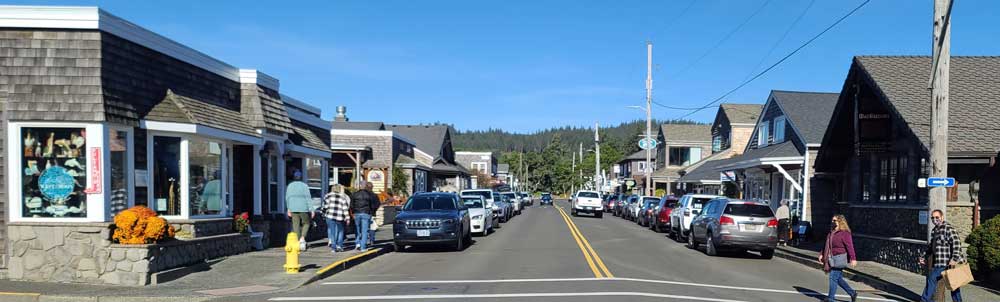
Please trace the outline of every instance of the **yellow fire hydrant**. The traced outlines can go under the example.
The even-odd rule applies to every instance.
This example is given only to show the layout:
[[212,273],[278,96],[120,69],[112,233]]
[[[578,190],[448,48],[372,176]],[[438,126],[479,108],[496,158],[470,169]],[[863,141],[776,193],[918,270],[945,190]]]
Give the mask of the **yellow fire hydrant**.
[[300,248],[299,243],[298,236],[295,232],[291,232],[287,235],[285,248],[286,254],[286,262],[284,266],[287,274],[295,274],[299,273],[301,266],[299,262],[299,258]]

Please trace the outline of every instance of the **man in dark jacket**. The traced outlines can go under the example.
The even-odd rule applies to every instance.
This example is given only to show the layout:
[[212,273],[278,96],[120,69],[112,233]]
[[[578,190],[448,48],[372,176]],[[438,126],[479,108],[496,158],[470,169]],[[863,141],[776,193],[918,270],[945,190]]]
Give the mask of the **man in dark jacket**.
[[380,204],[379,199],[372,191],[372,184],[368,182],[363,182],[359,185],[362,189],[354,193],[351,197],[351,207],[354,212],[354,219],[356,225],[355,242],[355,249],[360,249],[362,252],[367,251],[367,244],[372,216],[378,208]]

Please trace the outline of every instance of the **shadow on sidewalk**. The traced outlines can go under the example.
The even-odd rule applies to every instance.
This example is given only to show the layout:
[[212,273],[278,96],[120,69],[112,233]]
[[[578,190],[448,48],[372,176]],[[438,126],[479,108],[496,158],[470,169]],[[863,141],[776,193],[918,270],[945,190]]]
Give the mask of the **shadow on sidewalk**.
[[815,291],[814,290],[798,286],[794,286],[793,288],[797,291],[805,296],[816,299],[816,300],[821,301],[826,301],[826,295]]

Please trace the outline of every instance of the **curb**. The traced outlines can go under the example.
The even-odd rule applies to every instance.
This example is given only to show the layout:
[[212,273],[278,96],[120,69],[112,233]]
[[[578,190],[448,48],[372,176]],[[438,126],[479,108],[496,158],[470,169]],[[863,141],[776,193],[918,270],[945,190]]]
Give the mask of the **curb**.
[[[849,268],[844,268],[844,278],[852,281],[859,282],[886,293],[894,294],[911,292],[910,290],[872,275]],[[815,269],[822,270],[824,266],[811,256],[796,252],[779,248],[775,250],[775,256],[795,262]],[[903,297],[909,299],[915,299],[919,300],[919,296]]]
[[330,264],[320,269],[309,279],[294,288],[299,288],[308,285],[316,281],[329,277],[352,267],[383,255],[394,251],[394,247],[391,245],[387,245],[377,249],[373,249],[366,252],[343,259]]
[[127,301],[132,302],[136,301],[153,302],[196,302],[207,301],[219,297],[109,297],[64,296],[54,295],[46,295],[33,293],[11,294],[0,295],[0,300],[7,302],[123,302]]

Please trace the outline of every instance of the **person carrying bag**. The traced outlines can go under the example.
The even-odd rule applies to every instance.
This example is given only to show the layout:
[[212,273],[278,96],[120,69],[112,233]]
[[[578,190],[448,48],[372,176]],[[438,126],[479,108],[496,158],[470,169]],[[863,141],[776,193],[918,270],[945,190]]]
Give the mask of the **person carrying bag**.
[[828,273],[829,277],[829,289],[827,301],[836,301],[835,297],[838,286],[844,289],[850,296],[852,302],[856,301],[858,294],[843,278],[843,270],[849,266],[854,268],[857,264],[856,257],[853,244],[852,235],[846,219],[843,215],[837,215],[833,217],[831,231],[827,237],[824,249],[820,255],[818,260],[823,263],[824,271]]

